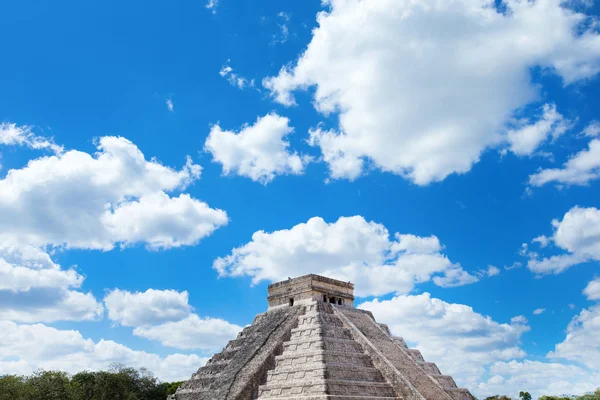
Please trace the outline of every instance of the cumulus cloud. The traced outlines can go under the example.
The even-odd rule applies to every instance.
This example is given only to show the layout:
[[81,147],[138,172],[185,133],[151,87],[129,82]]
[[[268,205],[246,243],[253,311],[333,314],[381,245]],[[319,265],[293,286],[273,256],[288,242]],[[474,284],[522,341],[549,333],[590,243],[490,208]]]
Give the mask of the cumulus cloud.
[[117,244],[126,245],[144,243],[151,248],[168,248],[194,244],[228,222],[225,211],[210,208],[207,204],[183,194],[171,198],[166,192],[183,190],[200,176],[201,168],[189,159],[180,171],[164,166],[155,160],[147,161],[142,153],[133,143],[122,137],[102,137],[97,142],[98,152],[93,155],[75,150],[70,150],[58,155],[30,160],[25,167],[8,171],[6,177],[0,181],[0,214],[6,217],[0,221],[0,240],[39,246],[49,245],[76,248],[110,250]]
[[593,279],[595,280],[590,281],[586,287],[583,292],[584,293],[588,300],[600,300],[600,278]]
[[386,293],[409,292],[416,284],[433,280],[436,285],[444,287],[457,286],[474,282],[478,279],[463,269],[460,264],[452,262],[443,253],[443,247],[436,236],[421,237],[410,234],[395,234],[392,239],[386,227],[374,222],[368,222],[361,216],[339,218],[335,223],[328,223],[318,216],[291,228],[272,232],[257,231],[252,236],[252,240],[239,248],[235,248],[229,255],[216,259],[213,264],[220,276],[251,276],[254,284],[263,280],[276,281],[292,276],[314,273],[356,283],[357,296],[381,295]]
[[546,309],[544,308],[537,308],[539,309],[535,309],[532,313],[534,315],[540,315],[546,311]]
[[[526,318],[519,316],[506,323],[500,323],[476,312],[471,307],[461,304],[448,303],[436,298],[432,298],[429,292],[415,296],[397,296],[389,300],[374,300],[360,304],[358,307],[373,312],[379,322],[387,324],[393,333],[404,338],[409,345],[419,349],[427,361],[435,361],[443,373],[451,375],[459,382],[459,386],[471,388],[475,387],[484,373],[487,364],[524,357],[526,353],[521,349],[519,343],[521,335],[529,329]],[[466,364],[463,360],[470,360]]]
[[10,245],[5,242],[0,242],[0,319],[12,320],[22,322],[50,322],[60,320],[91,320],[101,318],[104,309],[91,293],[85,293],[78,291],[83,283],[84,277],[74,269],[62,269],[60,265],[56,264],[45,251],[33,246],[22,246]]
[[109,319],[118,323],[123,326],[141,326],[157,324],[172,321],[180,320],[186,317],[190,314],[191,308],[188,302],[188,291],[179,292],[172,290],[161,290],[149,289],[144,292],[132,292],[116,289],[109,292],[104,299]]
[[592,261],[600,261],[600,210],[593,207],[585,208],[575,206],[564,215],[562,221],[555,219],[551,222],[555,232],[552,237],[548,238],[544,236],[544,240],[534,240],[543,244],[551,241],[557,248],[561,249],[563,253],[547,257],[540,258],[539,254],[528,249],[527,245],[524,246],[522,254],[529,257],[527,266],[532,271],[539,274],[557,274],[577,264]]
[[166,105],[169,111],[174,112],[174,104],[172,100],[170,98],[166,100]]
[[203,318],[191,313],[192,309],[188,302],[188,291],[178,292],[174,290],[161,290],[149,289],[144,292],[132,292],[116,289],[107,294],[104,299],[109,318],[123,326],[135,327],[133,331],[134,335],[159,342],[166,346],[183,349],[217,350],[224,346],[228,340],[234,339],[243,328],[219,318]]
[[[557,168],[541,169],[537,172],[529,176],[529,183],[530,185],[539,187],[553,182],[559,185],[585,185],[594,180],[600,178],[600,139],[593,139],[589,143],[587,148],[573,155],[563,164],[562,168]],[[600,129],[599,124],[590,124],[584,131],[584,135],[589,136],[597,136]]]
[[151,340],[159,341],[162,345],[182,349],[217,350],[221,348],[230,340],[234,339],[243,328],[222,319],[214,318],[200,318],[197,314],[193,314],[179,321],[168,322],[158,325],[146,327],[138,327],[134,329],[133,334]]
[[559,358],[579,362],[591,369],[598,371],[600,368],[600,344],[598,340],[598,333],[600,330],[600,304],[587,309],[582,310],[580,314],[574,317],[569,324],[567,328],[567,335],[564,341],[556,345],[554,350],[547,355],[551,358]]
[[555,139],[563,134],[572,127],[572,121],[566,119],[559,113],[558,113],[554,104],[545,104],[542,108],[542,114],[539,120],[532,124],[529,120],[521,121],[517,129],[509,130],[507,136],[510,151],[519,156],[532,155],[544,141],[551,137]]
[[570,365],[554,362],[546,362],[527,360],[519,361],[514,360],[506,362],[502,361],[492,364],[489,370],[490,378],[473,387],[472,391],[483,397],[498,394],[506,394],[518,399],[518,393],[525,389],[535,398],[545,395],[582,394],[593,391],[597,388],[597,382],[600,382],[600,374],[575,365]]
[[289,125],[290,120],[275,113],[270,113],[263,117],[259,117],[253,125],[244,125],[238,132],[223,130],[218,124],[212,127],[204,146],[205,151],[210,152],[213,157],[213,162],[221,163],[224,175],[233,174],[247,177],[255,181],[266,184],[273,180],[277,175],[292,174],[297,175],[303,173],[306,164],[310,161],[309,157],[299,155],[289,150],[290,142],[284,139],[293,132],[293,128]]
[[322,114],[339,113],[339,127],[326,131],[317,128],[311,132],[311,143],[320,148],[334,178],[354,179],[365,171],[365,159],[371,166],[402,176],[419,185],[440,181],[450,174],[468,172],[485,149],[508,142],[517,151],[526,153],[540,140],[542,129],[536,128],[536,135],[514,134],[512,144],[508,137],[507,127],[515,113],[540,98],[539,88],[532,83],[530,70],[538,66],[560,77],[566,85],[592,77],[600,71],[600,37],[584,13],[572,11],[562,0],[528,1],[510,0],[504,3],[507,9],[499,10],[491,0],[418,1],[332,0],[326,2],[328,10],[319,13],[311,42],[294,65],[282,67],[277,76],[267,78],[262,82],[277,102],[288,106],[296,103],[292,92],[314,87],[314,106]]
[[113,363],[119,363],[136,368],[145,367],[156,374],[158,378],[164,381],[176,381],[188,379],[198,368],[206,363],[207,359],[193,354],[172,354],[165,357],[142,351],[134,350],[110,340],[102,340],[95,342],[82,336],[80,332],[73,330],[60,330],[40,324],[30,325],[23,325],[8,321],[0,321],[0,369],[3,373],[14,374],[28,374],[37,369],[57,369],[72,373],[88,370],[99,370],[106,369]]

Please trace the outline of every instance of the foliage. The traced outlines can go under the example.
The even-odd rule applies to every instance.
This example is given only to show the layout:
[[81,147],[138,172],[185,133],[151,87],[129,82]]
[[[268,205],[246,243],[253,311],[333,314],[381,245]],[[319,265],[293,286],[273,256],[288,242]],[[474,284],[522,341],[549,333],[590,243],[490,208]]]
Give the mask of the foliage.
[[0,376],[0,400],[165,400],[169,394],[173,394],[182,382],[164,383],[159,382],[148,370],[129,368],[119,365],[115,365],[108,371],[100,371],[94,372],[84,371],[71,376],[63,372],[55,371],[38,371],[27,377],[11,375]]
[[590,393],[579,396],[543,396],[538,400],[600,400],[600,389],[597,389],[594,393]]
[[[579,396],[550,396],[546,395],[539,398],[539,400],[600,400],[600,388],[593,393],[591,393]],[[511,400],[511,398],[507,396],[501,395],[496,395],[494,396],[486,397],[485,400]],[[532,396],[526,391],[522,391],[518,394],[521,400],[531,400]]]
[[180,382],[172,382],[168,383],[168,382],[162,384],[166,391],[167,395],[169,395],[174,394],[178,387],[184,383],[183,381],[178,381]]
[[532,397],[530,393],[525,391],[521,391],[519,394],[520,399],[523,400],[532,400]]

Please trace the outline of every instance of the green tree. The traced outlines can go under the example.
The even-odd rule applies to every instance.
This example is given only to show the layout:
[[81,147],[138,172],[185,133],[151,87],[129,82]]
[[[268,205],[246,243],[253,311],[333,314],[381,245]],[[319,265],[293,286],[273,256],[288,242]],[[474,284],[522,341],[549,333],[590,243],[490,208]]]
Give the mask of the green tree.
[[532,397],[530,393],[525,391],[521,391],[519,394],[520,399],[523,400],[532,400]]
[[28,390],[32,399],[41,400],[67,400],[71,399],[71,390],[70,379],[67,373],[58,371],[37,371],[27,378],[26,382],[29,387]]
[[166,382],[162,384],[166,391],[167,396],[168,395],[171,395],[175,393],[178,388],[183,384],[183,381],[179,381],[177,382]]
[[486,398],[485,400],[511,400],[511,398],[507,396],[503,395],[494,395],[496,396],[491,396]]
[[139,369],[129,368],[116,364],[107,371],[84,371],[71,376],[63,372],[55,371],[37,371],[31,375],[26,377],[11,375],[0,376],[0,400],[165,400],[169,394],[173,394],[182,382],[162,383],[149,371],[143,368]]
[[29,386],[27,385],[26,378],[21,376],[11,375],[0,376],[0,400],[27,400],[31,397],[28,392]]

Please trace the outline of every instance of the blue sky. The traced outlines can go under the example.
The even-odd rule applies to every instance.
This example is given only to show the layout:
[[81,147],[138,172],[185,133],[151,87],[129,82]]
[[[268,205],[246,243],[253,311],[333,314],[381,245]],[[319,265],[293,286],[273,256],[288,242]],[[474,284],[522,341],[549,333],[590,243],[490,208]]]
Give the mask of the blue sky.
[[[0,33],[4,57],[0,67],[0,233],[0,324],[9,335],[0,341],[0,373],[27,373],[36,368],[105,368],[111,360],[149,368],[164,380],[185,379],[266,307],[266,286],[272,281],[311,272],[355,281],[360,303],[472,392],[479,395],[529,390],[536,394],[585,392],[600,385],[600,345],[594,333],[600,326],[598,263],[600,259],[600,124],[600,59],[599,6],[589,1],[423,2],[351,0],[239,3],[223,0],[216,2],[63,2],[51,5],[27,1],[2,3]],[[29,350],[44,337],[53,352]],[[470,361],[470,368],[455,364],[458,356]]]

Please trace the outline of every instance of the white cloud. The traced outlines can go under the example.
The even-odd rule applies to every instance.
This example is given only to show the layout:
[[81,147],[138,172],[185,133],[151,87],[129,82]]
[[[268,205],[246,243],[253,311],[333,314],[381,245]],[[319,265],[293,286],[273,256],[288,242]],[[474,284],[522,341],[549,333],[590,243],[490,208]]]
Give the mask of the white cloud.
[[273,180],[276,175],[293,174],[303,174],[305,165],[310,161],[309,157],[299,155],[295,152],[291,153],[289,149],[290,143],[284,138],[293,132],[293,128],[289,125],[290,120],[275,113],[270,113],[263,117],[259,117],[253,125],[244,125],[238,132],[223,130],[218,124],[212,127],[204,146],[205,151],[210,152],[213,157],[213,161],[221,164],[225,175],[233,173],[266,184]]
[[322,113],[339,113],[339,128],[329,131],[313,130],[310,141],[320,147],[333,177],[354,179],[363,172],[365,158],[379,169],[401,175],[420,185],[442,180],[450,174],[468,172],[484,150],[507,141],[507,126],[515,112],[540,99],[539,88],[532,83],[530,70],[537,65],[561,77],[565,85],[596,75],[600,69],[600,37],[586,16],[567,8],[561,0],[529,1],[507,0],[505,11],[497,10],[491,0],[418,1],[374,0],[328,0],[329,9],[317,15],[319,27],[313,30],[312,40],[295,65],[283,67],[277,76],[265,79],[263,83],[278,102],[288,106],[296,103],[292,91],[315,86],[314,105]]
[[222,319],[214,318],[201,318],[194,313],[186,318],[181,320],[148,327],[138,327],[133,330],[134,335],[153,340],[159,341],[162,345],[182,349],[192,349],[217,350],[221,348],[230,340],[234,339],[243,328]]
[[271,45],[279,44],[283,44],[288,41],[289,35],[289,30],[288,23],[290,20],[290,14],[283,12],[279,12],[276,18],[278,27],[280,31],[278,35],[273,35]]
[[548,354],[548,358],[561,358],[582,363],[589,368],[598,371],[600,368],[600,343],[598,340],[598,332],[600,332],[600,304],[587,309],[582,310],[580,314],[574,317],[569,324],[567,330],[567,335],[564,341],[556,345],[554,350]]
[[127,245],[141,242],[152,248],[165,248],[196,244],[201,239],[229,221],[224,211],[210,208],[204,203],[182,194],[177,197],[170,197],[165,193],[184,189],[200,176],[201,168],[188,158],[186,165],[180,170],[174,170],[162,165],[156,160],[147,161],[141,151],[131,142],[121,137],[102,137],[97,141],[98,152],[93,155],[72,149],[59,155],[31,160],[24,168],[10,170],[4,179],[0,180],[0,214],[6,217],[0,221],[0,240],[39,246],[50,245],[77,248],[109,250],[118,244]]
[[529,257],[528,268],[532,271],[539,274],[559,273],[577,264],[590,261],[600,261],[600,210],[593,208],[583,208],[575,206],[566,213],[561,221],[553,220],[554,233],[552,237],[541,241],[542,244],[551,241],[564,253],[540,259],[538,253],[529,251],[525,244],[522,254]]
[[165,357],[150,353],[134,350],[110,340],[101,340],[97,342],[84,338],[78,331],[70,330],[60,330],[40,324],[32,325],[21,325],[7,321],[0,321],[0,369],[3,373],[28,374],[37,369],[57,369],[72,373],[88,370],[97,370],[106,369],[113,363],[119,363],[136,368],[145,367],[156,374],[162,381],[175,381],[188,379],[198,368],[206,363],[207,359],[193,354],[172,354]]
[[510,151],[519,156],[532,155],[538,148],[538,147],[550,137],[555,139],[563,134],[572,127],[572,121],[564,119],[562,115],[556,111],[556,106],[553,104],[545,104],[542,108],[543,113],[538,121],[531,123],[528,120],[520,121],[521,126],[516,129],[508,131],[507,136]]
[[489,369],[490,378],[473,387],[472,391],[483,397],[498,394],[507,394],[516,399],[520,391],[526,390],[535,398],[545,395],[553,395],[558,396],[566,394],[571,395],[587,393],[596,389],[600,380],[600,374],[594,371],[589,371],[575,365],[527,360],[519,361],[513,360],[508,362],[495,362]]
[[51,139],[50,139],[35,135],[32,131],[31,127],[27,126],[17,126],[16,124],[3,122],[4,123],[0,123],[0,145],[5,145],[7,146],[12,145],[25,146],[34,149],[48,149],[57,154],[63,153],[63,147],[58,145]]
[[139,292],[133,293],[116,289],[107,294],[104,300],[108,313],[108,318],[124,326],[135,327],[133,334],[147,339],[157,341],[166,346],[184,349],[218,350],[224,346],[228,340],[234,339],[243,328],[219,318],[201,318],[197,315],[191,313],[192,309],[188,302],[188,293],[171,290],[161,290],[149,289],[145,292]]
[[0,320],[4,319],[22,322],[48,322],[60,320],[91,320],[100,318],[103,313],[103,307],[96,300],[92,294],[78,291],[85,278],[73,269],[65,270],[53,262],[48,254],[40,249],[32,246],[17,246],[0,242]]
[[168,109],[170,112],[174,112],[174,104],[172,100],[170,98],[166,100],[166,104]]
[[600,278],[593,279],[595,280],[590,281],[586,287],[583,292],[584,293],[588,300],[600,300]]
[[547,247],[548,245],[551,241],[552,240],[544,235],[541,235],[531,240],[534,243],[539,243],[539,245],[543,248]]
[[513,318],[510,323],[499,323],[474,311],[471,307],[460,304],[449,303],[431,297],[429,292],[415,296],[397,296],[389,300],[381,301],[377,299],[363,303],[357,307],[373,312],[378,322],[385,323],[395,335],[402,336],[409,345],[420,350],[427,361],[435,362],[444,374],[448,374],[454,377],[462,387],[475,388],[485,371],[486,365],[498,361],[508,360],[525,356],[524,352],[519,345],[521,335],[529,329],[526,319],[521,316]]
[[546,311],[546,309],[544,308],[537,308],[539,309],[535,309],[532,313],[534,315],[540,315]]
[[141,326],[157,324],[172,321],[180,320],[188,316],[192,309],[188,303],[188,291],[179,292],[172,290],[161,290],[149,289],[144,292],[132,292],[115,289],[107,294],[104,299],[109,319],[118,323],[123,326]]
[[236,87],[240,89],[243,89],[247,87],[255,87],[255,83],[254,79],[248,79],[242,76],[235,72],[229,64],[231,60],[227,60],[226,64],[223,65],[219,72],[219,75],[227,80],[231,85]]
[[486,269],[483,269],[478,271],[476,274],[477,276],[482,278],[485,277],[491,277],[499,275],[501,271],[500,270],[499,268],[491,265]]
[[113,235],[119,238],[123,246],[144,241],[150,249],[165,249],[195,244],[202,238],[208,236],[217,228],[227,223],[227,217],[224,211],[212,209],[205,203],[192,198],[187,194],[181,194],[177,197],[170,197],[162,191],[139,198],[139,201],[124,201],[111,213],[104,214],[102,220],[104,224]]
[[538,187],[553,182],[566,185],[585,185],[594,180],[600,178],[600,139],[592,139],[588,145],[588,149],[585,149],[573,155],[564,163],[562,168],[557,168],[541,169],[537,172],[529,176],[529,184]]
[[205,6],[205,8],[209,9],[214,14],[216,14],[216,11],[219,4],[219,0],[208,0]]
[[413,289],[414,285],[432,280],[436,284],[443,287],[456,286],[475,282],[478,278],[463,270],[460,264],[451,262],[443,253],[443,248],[436,236],[422,237],[409,234],[395,234],[392,240],[388,231],[383,225],[367,221],[361,216],[339,218],[335,223],[327,223],[321,218],[317,217],[288,229],[271,232],[257,231],[252,236],[252,241],[232,251],[230,255],[215,260],[213,266],[221,276],[250,276],[255,284],[263,280],[277,281],[305,274],[314,273],[356,283],[357,296],[380,295],[393,292],[407,292]]
[[600,121],[593,121],[584,129],[583,134],[586,136],[594,137],[596,136],[600,136]]

